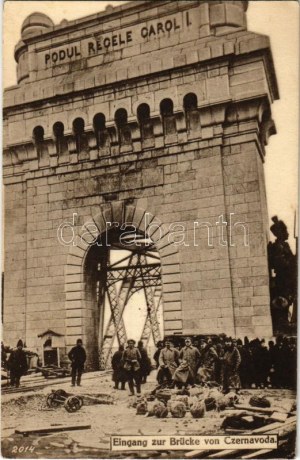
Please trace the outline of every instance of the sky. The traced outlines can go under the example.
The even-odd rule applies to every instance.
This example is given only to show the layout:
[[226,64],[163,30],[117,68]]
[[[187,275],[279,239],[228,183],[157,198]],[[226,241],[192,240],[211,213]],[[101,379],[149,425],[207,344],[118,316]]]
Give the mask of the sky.
[[[290,236],[289,242],[293,250],[295,249],[294,232],[294,217],[297,204],[298,159],[299,93],[299,6],[297,1],[250,1],[247,13],[248,30],[270,36],[273,56],[279,89],[280,100],[273,103],[272,110],[272,116],[275,122],[278,134],[269,138],[269,144],[266,149],[265,170],[269,217],[276,215],[288,225]],[[13,56],[14,47],[20,38],[21,25],[26,17],[33,12],[37,11],[45,13],[58,25],[63,19],[71,20],[80,18],[103,10],[108,4],[117,5],[125,2],[119,1],[42,1],[13,1],[9,0],[4,3],[3,24],[3,87],[10,86],[16,84],[16,66]]]

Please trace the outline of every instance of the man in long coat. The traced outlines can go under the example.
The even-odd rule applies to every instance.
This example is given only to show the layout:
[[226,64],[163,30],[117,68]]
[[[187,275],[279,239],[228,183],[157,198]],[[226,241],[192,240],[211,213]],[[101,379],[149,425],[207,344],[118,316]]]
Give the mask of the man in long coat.
[[171,345],[174,345],[168,340],[165,341],[165,347],[161,351],[159,357],[159,363],[160,367],[159,371],[161,384],[166,378],[167,383],[171,383],[175,371],[178,366],[179,362],[179,351]]
[[113,376],[112,378],[115,383],[114,389],[118,389],[119,383],[121,383],[121,390],[125,390],[126,376],[125,372],[123,368],[123,359],[124,346],[120,344],[118,352],[117,350],[112,357],[112,362]]
[[76,346],[72,348],[68,354],[68,356],[72,363],[71,366],[72,370],[71,374],[71,378],[72,386],[75,386],[75,383],[77,383],[77,386],[81,386],[81,377],[84,370],[84,364],[86,360],[86,353],[84,348],[83,347],[83,343],[81,339],[77,339],[77,343]]
[[174,381],[179,383],[190,384],[194,384],[196,375],[200,362],[201,356],[199,351],[196,347],[192,346],[191,338],[185,338],[185,347],[182,348],[179,353],[180,362],[180,366],[176,370],[174,374]]
[[204,352],[203,354],[203,358],[202,359],[203,365],[199,371],[198,371],[200,378],[202,382],[215,381],[216,381],[216,365],[219,360],[219,358],[218,354],[216,350],[216,346],[212,343],[211,339],[209,339]]
[[138,343],[138,349],[140,353],[141,357],[140,370],[141,382],[142,384],[147,382],[147,376],[150,374],[151,370],[151,362],[147,352],[146,348],[144,348],[143,343],[144,342],[140,341]]
[[223,359],[223,388],[224,392],[228,392],[231,389],[235,389],[240,388],[241,384],[239,374],[239,368],[241,361],[241,357],[237,347],[236,341],[229,338],[227,338],[225,342],[225,353]]
[[8,360],[7,364],[10,371],[10,382],[12,386],[19,387],[20,383],[21,376],[25,374],[28,370],[28,366],[27,362],[26,355],[23,349],[23,343],[20,339],[17,344],[17,349],[12,351]]

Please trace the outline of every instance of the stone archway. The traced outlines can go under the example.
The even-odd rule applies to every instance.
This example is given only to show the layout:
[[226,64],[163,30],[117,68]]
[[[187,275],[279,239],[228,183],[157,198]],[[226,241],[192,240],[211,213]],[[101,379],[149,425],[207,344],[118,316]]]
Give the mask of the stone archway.
[[101,338],[98,331],[101,330],[101,313],[96,307],[97,301],[95,293],[97,289],[92,285],[97,281],[89,275],[89,271],[85,268],[99,263],[91,255],[95,243],[106,231],[114,226],[123,227],[127,225],[134,226],[137,232],[145,235],[152,240],[159,255],[161,267],[161,277],[163,304],[164,329],[167,333],[171,330],[178,333],[182,332],[181,299],[181,286],[178,249],[169,239],[169,229],[156,217],[135,205],[122,202],[114,202],[110,204],[102,205],[97,213],[86,220],[84,225],[80,229],[69,252],[65,269],[66,313],[66,343],[67,347],[73,346],[80,335],[83,339],[89,355],[88,364],[90,368],[97,368],[99,361],[99,345]]

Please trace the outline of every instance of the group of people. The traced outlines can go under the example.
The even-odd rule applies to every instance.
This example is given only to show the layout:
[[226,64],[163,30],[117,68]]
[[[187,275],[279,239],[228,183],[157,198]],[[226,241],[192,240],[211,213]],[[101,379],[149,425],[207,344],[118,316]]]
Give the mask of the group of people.
[[124,350],[124,345],[120,345],[119,350],[114,353],[112,357],[113,380],[115,385],[114,388],[118,389],[120,384],[120,389],[125,391],[125,385],[127,381],[130,392],[130,395],[134,395],[136,386],[137,395],[141,393],[141,384],[146,383],[147,377],[150,373],[152,368],[150,359],[142,341],[138,341],[138,347],[134,347],[136,342],[132,339],[127,341],[127,346]]
[[[223,387],[225,392],[233,388],[262,388],[266,387],[295,389],[297,380],[297,357],[296,338],[291,337],[277,336],[275,341],[266,342],[257,338],[251,341],[246,337],[242,340],[224,336],[216,336],[211,338],[196,340],[186,337],[184,344],[173,345],[171,338],[157,344],[157,349],[153,357],[157,370],[157,380],[159,384],[175,385],[179,387],[196,384],[204,384],[214,382]],[[152,368],[151,360],[141,340],[136,347],[133,339],[127,341],[127,347],[120,345],[119,350],[114,353],[112,358],[113,380],[116,389],[124,390],[127,381],[131,396],[135,393],[135,387],[138,394],[141,393],[141,385],[146,382]],[[10,384],[19,388],[21,376],[27,373],[28,367],[27,359],[22,340],[18,340],[17,348],[11,351],[8,358],[3,343],[1,356],[2,366],[10,371]],[[75,347],[67,354],[71,362],[71,384],[80,386],[86,358],[86,353],[81,339],[78,339]]]
[[[28,369],[28,365],[27,356],[24,347],[23,340],[18,340],[16,349],[10,349],[9,347],[5,347],[2,341],[1,346],[1,367],[9,371],[10,386],[19,388],[21,377],[27,373]],[[78,339],[75,347],[72,348],[68,354],[68,356],[71,362],[71,382],[72,386],[81,385],[81,377],[84,370],[84,364],[86,360],[86,353],[83,347],[82,339]],[[10,352],[7,352],[8,348]]]
[[164,343],[157,343],[158,348],[154,355],[158,371],[157,378],[159,384],[166,383],[180,386],[188,384],[214,382],[222,386],[225,392],[232,388],[263,388],[267,386],[277,388],[296,388],[297,367],[296,344],[296,339],[278,336],[275,342],[269,341],[267,345],[264,339],[260,340],[258,338],[250,341],[246,336],[243,343],[241,339],[233,339],[229,337],[219,337],[204,339],[192,342],[191,338],[186,338],[184,346],[175,347],[171,340],[166,339]]

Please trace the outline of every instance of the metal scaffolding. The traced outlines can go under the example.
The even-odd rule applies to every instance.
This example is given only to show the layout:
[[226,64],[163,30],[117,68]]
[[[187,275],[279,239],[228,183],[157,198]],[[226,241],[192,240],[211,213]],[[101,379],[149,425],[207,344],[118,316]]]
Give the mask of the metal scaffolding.
[[162,302],[161,273],[161,267],[158,254],[153,245],[140,239],[139,244],[134,244],[126,246],[126,257],[121,257],[116,261],[112,263],[112,257],[113,251],[119,251],[118,256],[125,252],[119,249],[125,249],[118,244],[112,244],[109,251],[107,251],[106,264],[99,264],[98,269],[98,279],[102,285],[99,290],[98,297],[99,308],[104,308],[106,301],[109,307],[110,314],[107,325],[103,334],[100,330],[101,343],[100,341],[100,368],[104,369],[110,366],[110,362],[113,346],[116,339],[119,345],[127,343],[127,333],[123,318],[124,312],[131,297],[138,291],[144,291],[145,307],[147,312],[145,321],[140,338],[147,346],[152,334],[154,343],[161,340],[161,336],[157,314]]

